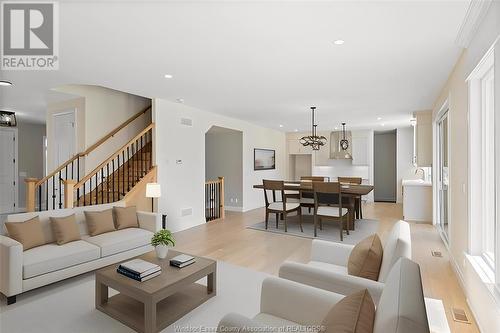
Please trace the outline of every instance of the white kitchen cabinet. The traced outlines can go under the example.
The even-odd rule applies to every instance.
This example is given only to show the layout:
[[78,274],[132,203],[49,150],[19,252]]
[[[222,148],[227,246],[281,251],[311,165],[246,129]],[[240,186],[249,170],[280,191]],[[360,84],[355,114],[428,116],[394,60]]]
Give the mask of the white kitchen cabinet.
[[405,221],[427,222],[432,224],[432,183],[427,181],[419,180],[402,180],[403,190],[403,217]]
[[352,164],[355,165],[365,166],[369,165],[368,151],[368,147],[369,141],[367,136],[355,136],[353,135],[351,144],[352,146]]
[[310,154],[312,153],[312,149],[309,147],[305,147],[301,144],[300,143],[298,139],[291,139],[289,140],[288,141],[288,153],[292,155],[301,154]]

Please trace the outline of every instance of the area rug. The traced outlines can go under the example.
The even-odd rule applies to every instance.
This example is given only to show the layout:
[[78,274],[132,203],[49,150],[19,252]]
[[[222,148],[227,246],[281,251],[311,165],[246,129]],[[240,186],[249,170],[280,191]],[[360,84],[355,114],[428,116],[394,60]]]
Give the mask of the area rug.
[[[37,333],[41,332],[62,333],[103,333],[134,332],[133,330],[94,308],[95,281],[93,272],[82,275],[19,295],[17,303],[7,306],[3,298],[0,305],[0,332],[19,333]],[[262,281],[270,275],[219,261],[217,265],[217,295],[198,307],[161,332],[214,332],[220,319],[229,312],[235,312],[246,316],[252,317],[259,312],[261,287]],[[437,333],[450,333],[441,301],[426,298],[426,302],[431,331]],[[199,280],[201,284],[206,284],[206,280]],[[110,295],[117,294],[112,289]]]
[[[265,222],[262,222],[246,227],[251,229],[296,236],[310,238],[314,238],[314,232],[313,215],[303,215],[303,232],[300,231],[299,220],[297,216],[287,216],[287,232],[284,231],[284,222],[280,219],[277,229],[275,215],[271,213],[267,231],[265,228]],[[379,227],[379,221],[372,219],[360,219],[355,221],[355,230],[348,232],[351,234],[347,235],[344,231],[344,238],[343,243],[354,245],[363,239],[377,232]],[[338,223],[330,221],[323,221],[323,230],[317,229],[317,239],[335,242],[340,242],[340,227]]]

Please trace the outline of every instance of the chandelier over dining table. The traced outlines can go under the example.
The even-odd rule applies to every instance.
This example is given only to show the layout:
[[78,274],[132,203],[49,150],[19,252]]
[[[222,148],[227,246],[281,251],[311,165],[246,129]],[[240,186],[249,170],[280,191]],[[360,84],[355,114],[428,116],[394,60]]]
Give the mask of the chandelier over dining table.
[[327,140],[326,137],[317,135],[317,124],[315,124],[315,111],[316,107],[315,106],[311,106],[310,108],[312,112],[312,130],[311,135],[302,137],[299,141],[302,145],[306,147],[309,146],[314,150],[319,150],[321,146],[325,145]]

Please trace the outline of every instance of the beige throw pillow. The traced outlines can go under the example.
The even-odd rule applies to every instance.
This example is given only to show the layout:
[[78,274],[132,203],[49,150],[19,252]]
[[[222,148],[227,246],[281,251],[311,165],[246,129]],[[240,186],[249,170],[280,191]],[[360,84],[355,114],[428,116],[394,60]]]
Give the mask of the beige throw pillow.
[[112,209],[101,211],[86,211],[84,212],[89,233],[90,236],[95,236],[107,232],[114,231],[115,229],[113,218]]
[[118,230],[132,227],[137,229],[139,226],[137,215],[136,206],[131,206],[129,207],[115,207],[113,208],[115,216],[116,228]]
[[23,245],[23,250],[25,251],[31,248],[43,245],[46,243],[43,233],[42,226],[39,220],[38,215],[29,220],[22,222],[6,222],[5,225],[8,232],[9,237],[19,242]]
[[383,248],[380,239],[377,234],[375,234],[364,239],[353,248],[348,260],[348,274],[351,275],[373,280],[378,282],[378,278],[383,256]]
[[332,308],[322,323],[325,329],[323,332],[330,333],[372,333],[373,331],[375,315],[375,306],[369,293],[366,289],[347,296],[336,304]]
[[54,236],[58,245],[62,245],[69,242],[74,241],[80,240],[81,238],[78,226],[76,222],[75,214],[64,217],[50,217],[51,225]]

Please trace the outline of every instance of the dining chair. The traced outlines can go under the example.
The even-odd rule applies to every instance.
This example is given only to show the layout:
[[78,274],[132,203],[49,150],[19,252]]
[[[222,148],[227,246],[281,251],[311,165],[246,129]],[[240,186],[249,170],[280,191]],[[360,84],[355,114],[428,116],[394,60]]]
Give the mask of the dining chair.
[[[269,214],[273,213],[276,214],[276,228],[278,228],[279,216],[281,215],[283,216],[285,232],[287,232],[287,214],[296,211],[299,218],[299,223],[301,232],[303,233],[301,208],[300,203],[287,202],[287,197],[284,192],[284,181],[270,180],[263,180],[263,185],[265,198],[266,210],[265,227],[267,231],[268,227]],[[282,201],[276,201],[276,192],[280,193]],[[268,191],[272,191],[272,201],[269,200],[268,195]]]
[[[338,182],[341,183],[360,185],[362,184],[362,178],[360,177],[338,177]],[[356,217],[362,219],[363,219],[362,206],[362,200],[361,196],[356,196],[355,199],[355,207]]]
[[[317,237],[317,225],[319,219],[320,230],[322,230],[322,224],[323,220],[333,220],[339,222],[340,232],[340,238],[343,242],[343,233],[344,227],[347,231],[348,236],[349,235],[348,216],[349,210],[343,206],[342,194],[341,190],[340,183],[336,182],[313,182],[314,204],[315,202],[314,215],[314,237]],[[338,197],[338,206],[332,206],[330,198],[331,196]]]
[[[309,213],[312,211],[310,210],[314,208],[314,197],[312,193],[309,193],[301,191],[299,197],[299,201],[301,205],[301,207],[308,208]],[[314,176],[302,176],[301,178],[301,182],[325,182],[326,177]]]

